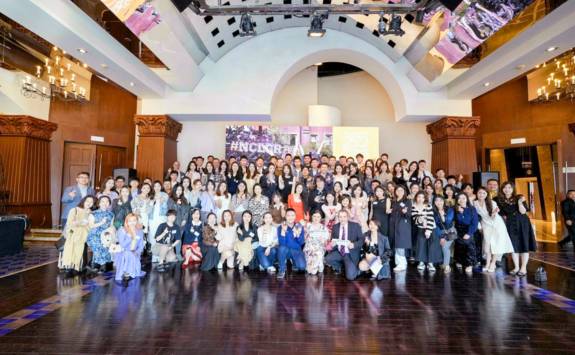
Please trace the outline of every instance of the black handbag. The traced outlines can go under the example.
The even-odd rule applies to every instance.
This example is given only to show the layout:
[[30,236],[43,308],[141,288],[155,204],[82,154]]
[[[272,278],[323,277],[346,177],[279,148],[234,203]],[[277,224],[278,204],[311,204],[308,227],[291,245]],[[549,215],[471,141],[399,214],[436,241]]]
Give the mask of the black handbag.
[[55,242],[55,246],[56,248],[59,252],[63,252],[64,247],[66,240],[65,236],[63,235]]

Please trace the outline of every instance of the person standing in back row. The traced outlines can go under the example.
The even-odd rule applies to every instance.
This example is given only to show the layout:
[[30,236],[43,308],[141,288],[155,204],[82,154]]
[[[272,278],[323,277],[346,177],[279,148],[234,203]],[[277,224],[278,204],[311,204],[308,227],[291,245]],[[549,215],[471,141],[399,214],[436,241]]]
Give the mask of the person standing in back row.
[[575,244],[575,190],[569,190],[565,199],[561,203],[561,209],[563,217],[565,229],[568,231],[566,237],[559,242],[559,246],[563,246],[570,241]]
[[71,209],[77,206],[81,200],[85,197],[89,195],[96,195],[94,190],[90,185],[90,176],[88,172],[81,172],[77,174],[76,180],[76,184],[65,188],[61,200],[62,204],[62,208],[61,219],[62,228],[65,228],[67,217]]

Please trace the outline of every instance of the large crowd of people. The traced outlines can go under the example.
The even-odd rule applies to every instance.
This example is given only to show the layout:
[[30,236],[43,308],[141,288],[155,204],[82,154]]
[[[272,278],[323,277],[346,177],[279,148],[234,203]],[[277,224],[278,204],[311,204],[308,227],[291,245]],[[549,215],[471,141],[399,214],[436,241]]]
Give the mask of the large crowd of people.
[[292,156],[288,154],[283,157],[258,158],[251,162],[245,156],[226,159],[195,157],[184,169],[175,161],[163,181],[130,179],[127,183],[124,177],[106,178],[97,193],[90,186],[90,176],[86,173],[77,174],[77,185],[66,188],[62,196],[63,210],[62,221],[65,240],[58,266],[71,275],[81,272],[94,273],[115,270],[116,280],[125,280],[143,276],[142,259],[152,260],[153,270],[164,272],[176,267],[197,269],[203,271],[229,269],[252,272],[266,272],[284,278],[291,264],[291,272],[323,273],[326,268],[351,280],[365,276],[378,280],[390,278],[392,272],[404,272],[413,263],[419,271],[451,273],[453,266],[466,272],[494,272],[504,254],[512,254],[513,268],[508,273],[521,277],[526,276],[529,253],[536,250],[534,231],[528,216],[528,206],[524,196],[517,195],[513,183],[489,180],[486,186],[473,186],[463,180],[463,176],[446,175],[444,169],[437,169],[432,175],[425,160],[409,162],[405,159],[391,165],[385,153],[375,160],[362,157]]

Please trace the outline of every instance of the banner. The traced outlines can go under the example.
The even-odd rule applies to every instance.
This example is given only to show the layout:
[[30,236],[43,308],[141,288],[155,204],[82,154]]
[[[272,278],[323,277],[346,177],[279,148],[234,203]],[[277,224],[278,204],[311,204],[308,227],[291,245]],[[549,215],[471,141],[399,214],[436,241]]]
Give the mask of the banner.
[[249,160],[254,160],[261,156],[266,160],[271,156],[283,157],[287,153],[301,156],[308,153],[314,157],[318,157],[323,154],[332,155],[333,151],[332,144],[332,127],[282,126],[278,127],[270,126],[252,126],[234,125],[226,127],[226,159],[233,157],[247,156]]

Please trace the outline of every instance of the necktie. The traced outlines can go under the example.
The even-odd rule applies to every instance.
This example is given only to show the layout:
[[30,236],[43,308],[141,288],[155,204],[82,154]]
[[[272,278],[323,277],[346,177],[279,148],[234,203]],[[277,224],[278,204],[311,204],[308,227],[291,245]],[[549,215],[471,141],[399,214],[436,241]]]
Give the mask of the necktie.
[[[341,239],[343,240],[347,240],[346,228],[342,224],[342,234]],[[345,254],[346,249],[344,245],[340,245],[339,250],[340,253],[343,257]]]

